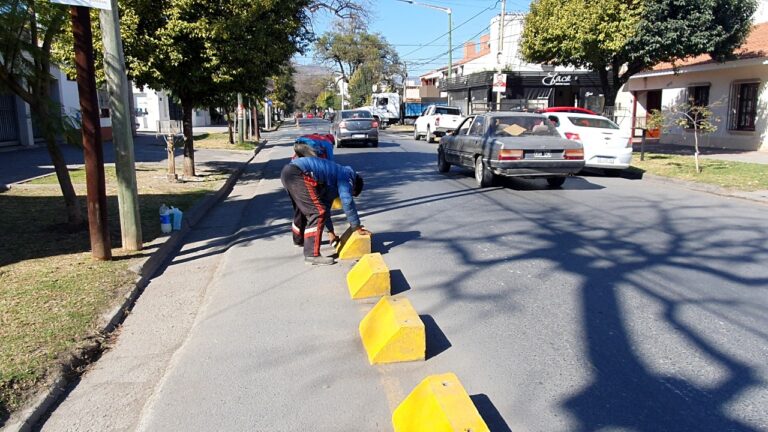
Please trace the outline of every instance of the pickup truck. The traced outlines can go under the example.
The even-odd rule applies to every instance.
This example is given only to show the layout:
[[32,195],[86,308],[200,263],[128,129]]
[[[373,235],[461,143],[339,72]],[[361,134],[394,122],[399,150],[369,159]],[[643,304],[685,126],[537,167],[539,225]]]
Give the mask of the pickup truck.
[[423,136],[425,137],[427,142],[432,142],[437,138],[450,133],[458,127],[465,118],[461,115],[461,110],[457,107],[430,105],[415,122],[413,139],[418,140]]

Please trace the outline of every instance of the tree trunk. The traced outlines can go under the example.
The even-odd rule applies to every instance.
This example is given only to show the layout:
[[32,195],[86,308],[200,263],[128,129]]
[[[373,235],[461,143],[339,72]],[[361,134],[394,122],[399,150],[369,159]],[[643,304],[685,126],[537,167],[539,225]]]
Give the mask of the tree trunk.
[[229,112],[229,108],[226,108],[226,119],[228,127],[229,144],[234,144],[233,127],[232,120]]
[[50,113],[46,102],[43,102],[39,105],[30,107],[34,115],[38,119],[44,119],[41,124],[47,149],[54,167],[56,174],[65,203],[67,218],[67,224],[74,228],[82,225],[83,219],[81,210],[68,170],[63,154],[56,140],[56,136],[49,119]]
[[183,117],[184,150],[184,161],[183,172],[185,177],[194,177],[195,175],[194,153],[193,134],[192,120],[193,110],[193,105],[188,100],[182,99]]
[[612,71],[610,72],[603,66],[598,66],[597,69],[599,76],[601,87],[603,93],[605,106],[614,106],[616,94],[613,86],[612,79]]

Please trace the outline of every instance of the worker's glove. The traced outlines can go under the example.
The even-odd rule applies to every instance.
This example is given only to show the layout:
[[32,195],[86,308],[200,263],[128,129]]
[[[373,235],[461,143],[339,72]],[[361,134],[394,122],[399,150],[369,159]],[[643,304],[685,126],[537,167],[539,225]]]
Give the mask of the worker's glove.
[[371,232],[366,229],[361,225],[362,226],[360,226],[356,228],[356,232],[361,235],[368,236],[366,235],[371,235]]

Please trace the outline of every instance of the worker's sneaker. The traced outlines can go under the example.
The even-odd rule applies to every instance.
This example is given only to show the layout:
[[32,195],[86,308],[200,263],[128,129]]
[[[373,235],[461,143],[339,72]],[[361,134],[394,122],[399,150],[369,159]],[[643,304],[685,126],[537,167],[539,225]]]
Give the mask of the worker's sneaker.
[[310,256],[305,258],[305,263],[311,265],[332,265],[336,263],[333,257],[317,256]]

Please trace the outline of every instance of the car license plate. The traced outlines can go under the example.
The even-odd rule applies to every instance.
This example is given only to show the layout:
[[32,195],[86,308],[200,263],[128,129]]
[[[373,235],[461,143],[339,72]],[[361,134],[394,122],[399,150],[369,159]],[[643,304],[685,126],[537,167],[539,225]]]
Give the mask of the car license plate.
[[551,158],[551,152],[534,152],[534,157],[537,158]]
[[365,134],[353,134],[352,137],[355,138],[367,138],[367,135]]
[[597,159],[597,163],[602,164],[614,164],[614,158],[598,157]]

